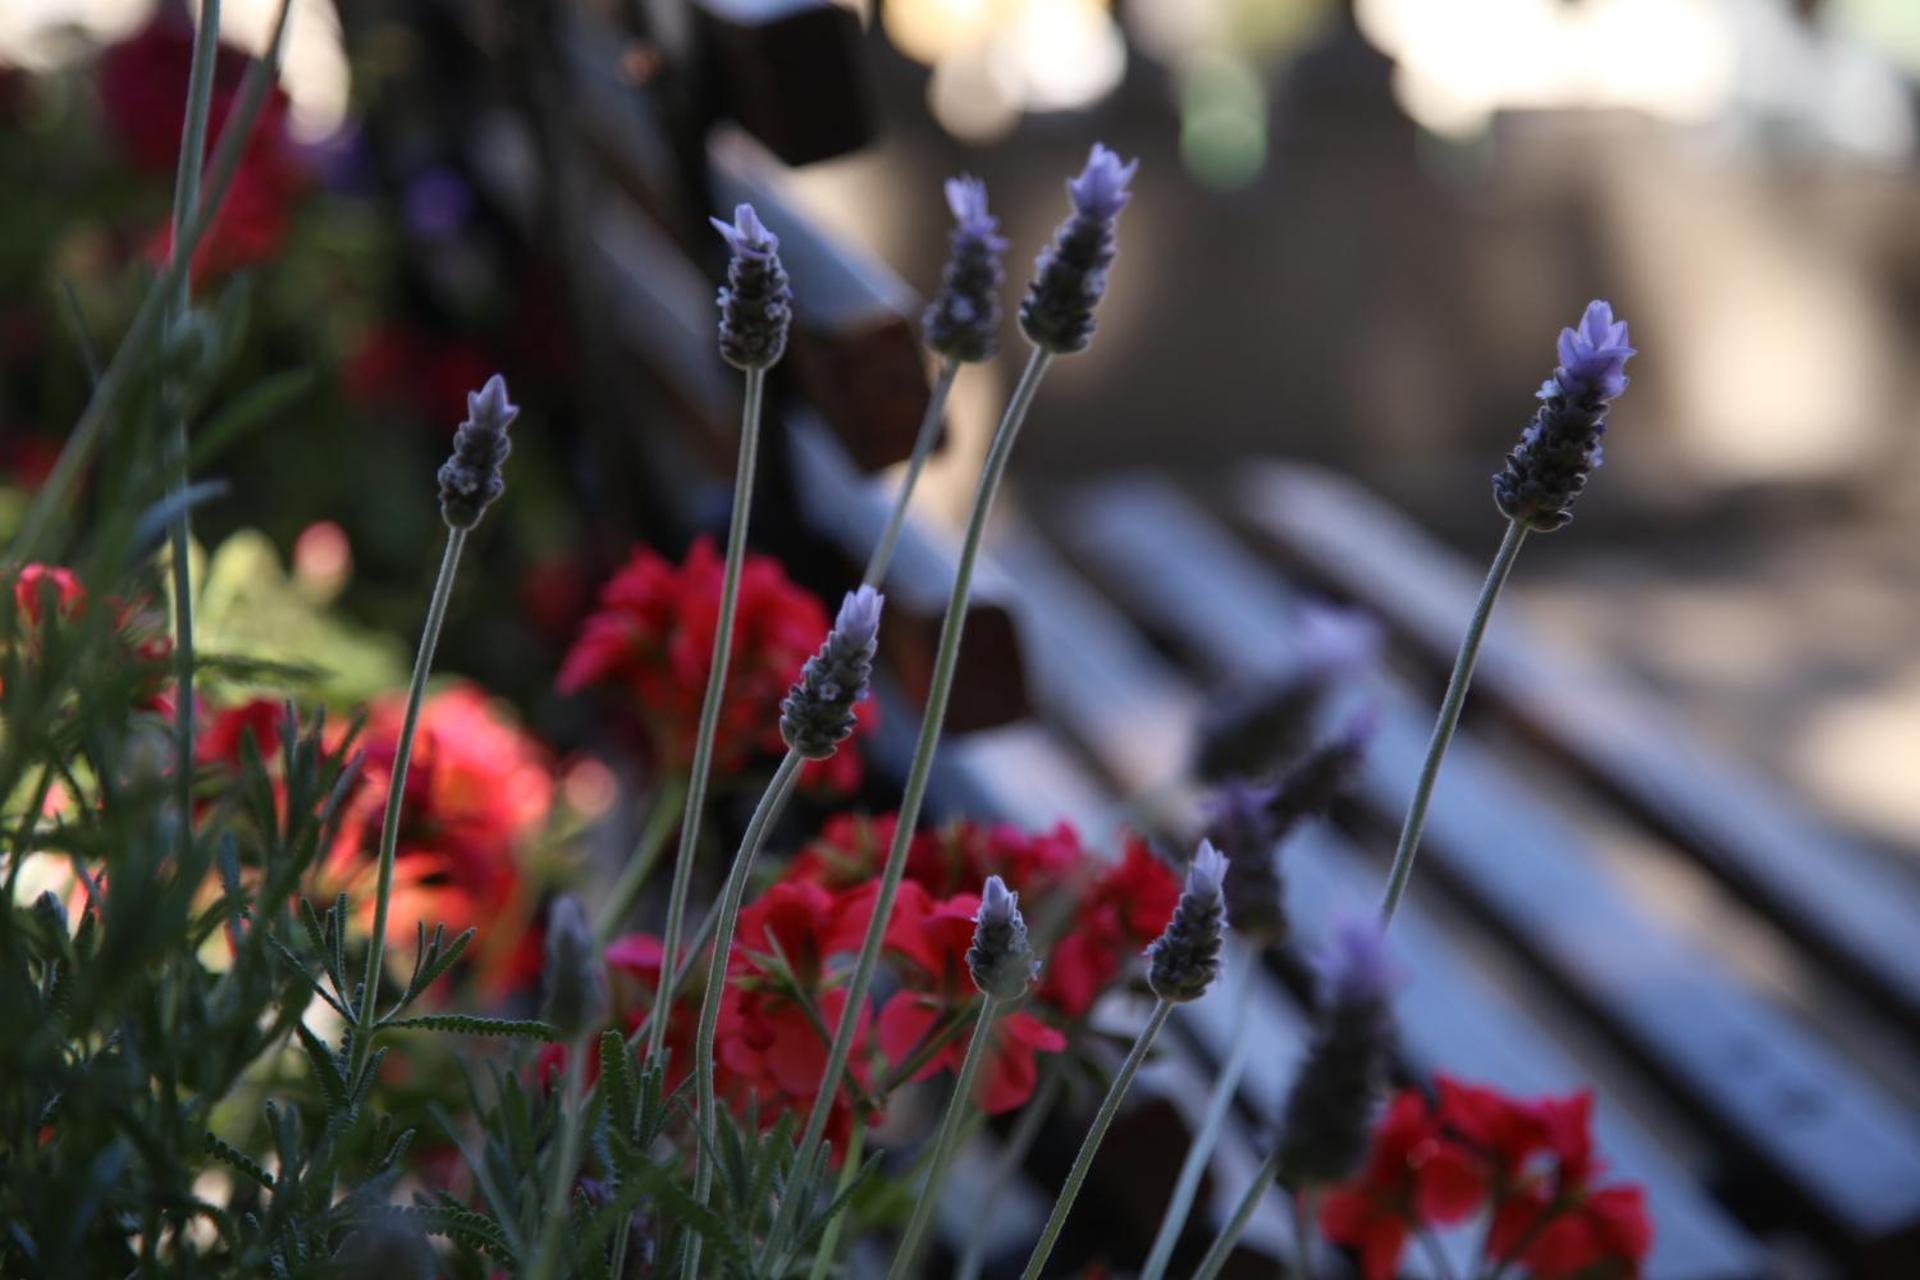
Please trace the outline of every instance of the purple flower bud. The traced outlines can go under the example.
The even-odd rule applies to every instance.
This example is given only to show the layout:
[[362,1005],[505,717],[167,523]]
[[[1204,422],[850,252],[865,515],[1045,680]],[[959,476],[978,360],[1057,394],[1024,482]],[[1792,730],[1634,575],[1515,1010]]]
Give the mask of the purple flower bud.
[[719,339],[722,356],[731,364],[744,370],[762,370],[774,365],[783,355],[792,318],[792,296],[789,279],[778,255],[779,239],[763,224],[750,204],[742,204],[736,207],[734,223],[710,219],[731,250],[727,284],[720,289],[717,300],[720,308]]
[[543,1017],[568,1038],[599,1025],[606,1018],[609,1002],[608,984],[595,936],[578,899],[569,894],[557,897],[549,911],[546,934]]
[[476,525],[487,507],[504,492],[503,466],[512,449],[507,431],[520,410],[509,402],[504,378],[496,372],[478,392],[468,393],[468,418],[457,427],[452,454],[439,471],[440,503],[444,521],[453,529],[470,529]]
[[808,759],[828,759],[855,728],[854,706],[866,696],[877,646],[877,633],[884,597],[868,585],[846,595],[834,626],[819,651],[806,662],[799,680],[792,685],[781,706],[780,732],[788,745]]
[[1597,300],[1589,304],[1577,328],[1563,329],[1557,342],[1560,365],[1536,395],[1542,403],[1494,480],[1496,503],[1507,517],[1541,533],[1558,529],[1570,521],[1572,505],[1602,461],[1602,445],[1609,405],[1629,385],[1623,369],[1634,353],[1625,321],[1615,321],[1610,304]]
[[1377,922],[1357,916],[1340,922],[1320,965],[1321,1002],[1314,1039],[1290,1090],[1282,1115],[1280,1180],[1291,1189],[1337,1182],[1352,1175],[1366,1155],[1374,1114],[1385,1086],[1392,1036],[1391,996],[1395,978]]
[[995,352],[1001,315],[998,290],[1005,277],[999,260],[1008,243],[997,233],[998,222],[988,211],[986,186],[980,180],[965,175],[947,180],[944,191],[955,220],[941,289],[928,307],[924,321],[927,343],[935,351],[958,361],[975,362],[990,359]]
[[979,907],[975,917],[975,934],[966,959],[977,989],[1000,1000],[1015,1000],[1025,993],[1038,968],[1029,939],[1027,927],[1018,906],[1018,895],[1009,890],[999,875],[990,875],[984,884]]
[[1225,924],[1223,886],[1228,870],[1226,859],[1208,840],[1201,840],[1188,870],[1184,891],[1165,930],[1148,948],[1150,988],[1161,998],[1179,1003],[1202,997],[1218,974]]
[[1037,257],[1035,274],[1019,312],[1023,330],[1036,347],[1060,355],[1084,350],[1094,330],[1093,310],[1105,292],[1108,272],[1117,254],[1113,223],[1130,198],[1128,186],[1139,162],[1122,163],[1113,151],[1095,143],[1084,171],[1067,185],[1075,212],[1060,225],[1051,244]]

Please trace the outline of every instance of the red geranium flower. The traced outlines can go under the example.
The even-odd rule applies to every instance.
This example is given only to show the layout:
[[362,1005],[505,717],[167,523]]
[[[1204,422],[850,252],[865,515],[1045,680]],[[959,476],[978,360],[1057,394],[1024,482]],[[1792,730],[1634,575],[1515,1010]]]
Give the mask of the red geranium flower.
[[[444,921],[452,933],[473,925],[484,926],[475,948],[483,983],[497,988],[537,973],[541,943],[519,864],[520,849],[547,817],[554,796],[551,768],[543,748],[502,718],[482,690],[464,683],[432,695],[423,707],[406,785],[388,939],[401,944],[413,938],[416,920]],[[381,816],[405,710],[398,696],[374,704],[366,732],[364,777],[326,864],[336,890],[370,877],[376,865]]]
[[69,569],[37,563],[30,563],[23,566],[14,577],[13,590],[17,609],[31,626],[38,627],[43,619],[46,600],[52,599],[56,616],[65,619],[73,616],[85,599],[85,590],[77,578]]
[[[599,610],[587,619],[564,660],[556,684],[562,694],[594,687],[611,687],[629,692],[652,749],[667,769],[684,769],[692,758],[712,655],[724,579],[724,563],[710,539],[696,539],[680,567],[642,546],[601,590]],[[715,743],[714,769],[723,775],[738,769],[756,754],[783,752],[778,725],[778,703],[830,629],[826,610],[814,596],[793,584],[775,559],[750,554],[743,565],[732,650]],[[844,745],[832,761],[808,763],[801,785],[820,790],[858,785],[858,760],[852,747]],[[861,719],[861,734],[871,725],[870,715]]]
[[[173,176],[181,142],[194,32],[184,13],[166,5],[140,33],[108,49],[100,62],[98,84],[106,119],[134,164],[157,179]],[[287,98],[276,86],[263,106],[219,213],[196,250],[193,266],[195,279],[264,262],[278,252],[290,223],[290,205],[307,180],[286,130]],[[222,46],[216,59],[207,141],[210,152],[235,106],[248,60],[240,51]],[[172,230],[169,224],[155,233],[151,253],[162,262],[171,255]]]
[[[889,953],[901,962],[908,987],[892,997],[881,1011],[878,1033],[882,1054],[896,1067],[904,1065],[947,1018],[967,1019],[967,1029],[908,1078],[918,1081],[945,1069],[959,1070],[973,1033],[970,1011],[979,998],[964,959],[973,936],[980,897],[966,893],[936,902],[917,883],[904,883],[885,936]],[[1023,1009],[998,1018],[994,1026],[992,1047],[975,1083],[975,1100],[986,1114],[995,1114],[1019,1107],[1031,1096],[1038,1078],[1037,1053],[1061,1053],[1067,1046],[1066,1036]]]
[[1137,837],[1128,837],[1123,858],[1105,871],[1094,883],[1075,912],[1071,926],[1048,956],[1038,995],[1073,1019],[1085,1013],[1104,989],[1120,974],[1122,967],[1164,929],[1178,901],[1181,883],[1172,871]]
[[1415,1231],[1457,1223],[1491,1205],[1486,1257],[1520,1264],[1537,1280],[1592,1274],[1636,1276],[1653,1239],[1641,1189],[1629,1186],[1593,1187],[1600,1170],[1591,1139],[1592,1095],[1585,1092],[1561,1098],[1513,1099],[1491,1089],[1441,1078],[1437,1109],[1422,1093],[1409,1089],[1395,1100],[1380,1125],[1367,1163],[1358,1179],[1329,1193],[1322,1206],[1321,1229],[1329,1239],[1358,1251],[1364,1280],[1391,1280],[1406,1242]]

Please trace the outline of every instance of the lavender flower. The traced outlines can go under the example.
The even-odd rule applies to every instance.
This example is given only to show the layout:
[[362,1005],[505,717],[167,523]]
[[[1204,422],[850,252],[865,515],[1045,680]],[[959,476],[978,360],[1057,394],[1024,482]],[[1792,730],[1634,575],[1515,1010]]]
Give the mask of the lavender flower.
[[718,293],[720,350],[727,362],[743,370],[763,370],[778,362],[784,352],[792,317],[792,295],[788,276],[778,256],[779,240],[760,220],[751,205],[743,203],[736,208],[733,224],[717,218],[709,219],[732,250],[727,283]]
[[865,584],[845,597],[833,628],[817,654],[809,659],[781,706],[780,731],[789,746],[809,759],[828,759],[855,728],[854,705],[866,696],[877,645],[877,633],[884,597]]
[[975,935],[965,958],[976,986],[985,994],[1003,1001],[1017,1000],[1026,990],[1039,968],[1029,941],[1027,928],[1018,906],[1018,895],[1009,890],[999,875],[990,875],[986,880],[975,919]]
[[1023,331],[1036,347],[1059,355],[1084,350],[1094,330],[1093,310],[1105,292],[1108,272],[1117,254],[1113,223],[1132,195],[1127,186],[1138,167],[1138,160],[1123,164],[1114,152],[1096,143],[1081,174],[1067,183],[1074,213],[1060,225],[1051,244],[1037,257],[1035,273],[1019,312]]
[[1194,853],[1181,898],[1165,930],[1148,948],[1150,987],[1156,995],[1168,1001],[1183,1002],[1200,998],[1218,975],[1225,923],[1223,884],[1227,871],[1227,859],[1209,842],[1203,839]]
[[579,899],[564,894],[555,900],[548,915],[545,956],[545,993],[542,1006],[543,1018],[568,1038],[595,1027],[605,1020],[609,1003],[608,985],[594,934]]
[[1340,1181],[1350,1176],[1365,1157],[1375,1108],[1384,1089],[1392,1032],[1391,999],[1394,977],[1378,924],[1366,917],[1342,921],[1321,964],[1320,1012],[1315,1037],[1287,1099],[1282,1116],[1279,1177],[1291,1189]]
[[1196,740],[1194,769],[1203,779],[1218,780],[1233,776],[1259,776],[1307,751],[1330,698],[1346,681],[1377,664],[1383,641],[1378,621],[1358,610],[1314,606],[1303,610],[1297,622],[1296,657],[1283,671],[1231,690],[1207,707]]
[[440,503],[444,520],[450,528],[461,530],[474,528],[485,509],[504,492],[503,466],[512,449],[508,430],[520,410],[509,402],[507,387],[502,376],[495,373],[478,392],[468,394],[468,416],[457,429],[451,456],[439,471]]
[[945,183],[946,198],[955,220],[942,285],[925,313],[924,325],[927,343],[933,350],[956,361],[977,362],[991,359],[996,350],[1001,311],[997,292],[1004,279],[1000,258],[1008,242],[997,234],[998,221],[988,211],[986,185],[980,180],[964,174]]
[[1496,502],[1506,516],[1529,528],[1545,532],[1559,529],[1571,520],[1571,507],[1602,460],[1602,444],[1609,404],[1629,385],[1623,368],[1634,353],[1625,321],[1615,321],[1609,303],[1595,299],[1588,306],[1577,328],[1562,330],[1558,340],[1559,365],[1537,394],[1542,404],[1494,481]]

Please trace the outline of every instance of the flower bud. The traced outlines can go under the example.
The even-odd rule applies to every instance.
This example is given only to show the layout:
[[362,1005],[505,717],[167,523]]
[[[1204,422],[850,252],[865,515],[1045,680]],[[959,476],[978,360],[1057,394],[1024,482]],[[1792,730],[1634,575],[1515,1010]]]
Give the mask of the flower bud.
[[1366,917],[1342,922],[1321,965],[1321,1002],[1315,1036],[1291,1089],[1282,1114],[1280,1181],[1292,1189],[1341,1181],[1357,1170],[1367,1151],[1374,1112],[1384,1088],[1392,1035],[1391,1001],[1393,974],[1378,925]]
[[989,360],[995,352],[1001,313],[998,290],[1004,279],[1000,258],[1008,244],[997,232],[998,221],[988,213],[986,185],[978,179],[965,175],[946,181],[944,194],[955,219],[942,285],[926,311],[924,322],[927,345],[938,353],[964,363]]
[[580,901],[571,895],[562,895],[553,902],[547,920],[545,962],[545,990],[541,1017],[569,1039],[604,1023],[609,1005],[608,985],[595,936]]
[[789,279],[778,255],[779,239],[762,223],[751,205],[743,203],[736,207],[734,223],[709,219],[731,249],[726,285],[718,291],[720,351],[727,362],[743,370],[763,370],[778,362],[784,352],[792,317],[792,296]]
[[990,875],[986,880],[975,919],[976,930],[965,959],[977,988],[987,995],[1003,1001],[1013,1001],[1023,995],[1038,969],[1016,893],[1009,890],[999,875]]
[[1147,949],[1150,987],[1157,996],[1177,1003],[1200,998],[1218,975],[1225,924],[1223,884],[1227,869],[1226,859],[1209,841],[1201,840],[1190,865],[1183,893],[1165,930]]
[[1067,184],[1074,211],[1059,227],[1051,244],[1036,259],[1035,273],[1019,312],[1022,328],[1034,346],[1057,355],[1081,351],[1089,344],[1094,328],[1093,311],[1105,292],[1108,272],[1116,256],[1115,221],[1131,197],[1127,185],[1138,168],[1138,160],[1123,164],[1115,153],[1095,143],[1084,171]]
[[440,503],[444,520],[451,529],[470,529],[476,525],[488,506],[504,492],[503,466],[512,449],[508,429],[520,410],[509,402],[504,377],[495,373],[480,390],[468,394],[468,416],[457,429],[452,454],[439,471]]
[[1509,518],[1541,533],[1556,530],[1571,521],[1571,507],[1602,460],[1602,442],[1609,406],[1629,384],[1623,368],[1634,353],[1625,321],[1615,321],[1609,303],[1597,299],[1589,304],[1577,329],[1562,329],[1558,342],[1559,366],[1536,395],[1542,403],[1493,483],[1497,505]]
[[856,727],[854,706],[867,695],[877,643],[877,631],[884,597],[868,585],[846,595],[832,629],[817,654],[809,659],[781,705],[780,729],[785,742],[804,757],[816,760],[829,758]]

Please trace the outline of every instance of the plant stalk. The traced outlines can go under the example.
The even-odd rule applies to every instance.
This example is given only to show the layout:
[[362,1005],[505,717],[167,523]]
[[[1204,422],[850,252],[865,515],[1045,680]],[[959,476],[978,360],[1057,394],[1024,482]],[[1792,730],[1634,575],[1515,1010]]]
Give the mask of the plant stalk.
[[1174,1006],[1171,1001],[1160,999],[1113,1080],[1091,1124],[1023,1273],[1023,1280],[1038,1280],[1063,1229],[1100,1146],[1133,1079]]
[[[167,397],[174,412],[167,449],[169,495],[177,504],[169,529],[174,625],[176,771],[178,848],[183,857],[192,839],[195,750],[194,705],[195,654],[194,633],[194,602],[191,584],[191,505],[183,500],[189,483],[187,405],[176,387]],[[180,257],[188,225],[199,202],[220,24],[221,0],[203,0],[193,46],[172,216],[175,257]],[[179,273],[171,315],[175,320],[186,313],[191,302],[191,257]]]
[[[976,561],[986,524],[1013,446],[1053,356],[1036,347],[1012,393],[983,464],[944,617],[926,705],[874,911],[848,990],[848,997],[798,1151],[799,1168],[807,1168],[821,1140],[850,1055],[860,1012],[872,982],[885,932],[904,872],[906,856],[925,795],[951,692]],[[783,1204],[782,1224],[791,1220]]]
[[879,588],[887,573],[919,479],[939,434],[948,398],[959,369],[959,360],[946,356],[942,362],[896,498],[881,536],[872,552],[862,580],[863,584]]
[[383,961],[401,813],[414,743],[428,679],[468,531],[464,529],[450,529],[430,602],[409,685],[408,697],[383,813],[373,924],[352,1045],[350,1080],[357,1079],[371,1046]]
[[580,1036],[570,1043],[561,1102],[560,1127],[555,1166],[549,1190],[544,1221],[531,1272],[531,1280],[550,1280],[557,1275],[558,1255],[563,1252],[562,1238],[570,1218],[568,1202],[578,1165],[581,1134],[583,1065],[592,1040]]
[[[745,556],[766,373],[756,368],[745,372],[741,433],[729,527],[722,593],[711,664],[688,781],[663,942],[662,991],[673,990],[700,822],[704,806],[730,659],[741,575]],[[657,1057],[664,1044],[667,1019],[655,1019],[649,1033],[648,1054]]]
[[[978,1210],[978,1219],[983,1222],[992,1221],[1001,1199],[1029,1153],[1063,1088],[1063,1075],[1056,1067],[1057,1059],[1050,1059],[1043,1071],[1046,1078],[1033,1098],[1022,1109],[1014,1127],[995,1162],[986,1194]],[[984,1265],[984,1253],[988,1236],[987,1232],[971,1232],[968,1237],[965,1250],[956,1272],[956,1280],[977,1280]]]
[[1487,626],[1495,604],[1528,532],[1526,524],[1510,520],[1477,601],[1457,656],[1413,796],[1400,833],[1380,912],[1383,927],[1389,923],[1397,910],[1411,876],[1430,801],[1444,757],[1456,731]]
[[[846,1214],[844,1210],[829,1221],[822,1235],[809,1276],[809,1280],[826,1280],[831,1268]],[[836,1199],[845,1192],[859,1172],[867,1130],[865,1126],[857,1117],[853,1123],[839,1181],[836,1187]]]
[[1259,948],[1243,939],[1235,949],[1239,973],[1233,996],[1232,1041],[1206,1106],[1200,1126],[1187,1151],[1171,1197],[1141,1275],[1141,1280],[1162,1280],[1183,1231],[1203,1177],[1237,1093],[1239,1080],[1245,1069],[1251,1040],[1246,1033],[1259,958]]
[[1253,1177],[1232,1216],[1215,1239],[1194,1274],[1194,1280],[1215,1280],[1231,1253],[1268,1187],[1275,1182],[1279,1172],[1282,1148],[1277,1142],[1274,1149]]
[[913,1272],[922,1239],[931,1221],[964,1118],[971,1112],[973,1086],[981,1064],[991,1050],[993,1022],[1002,1004],[990,994],[983,994],[977,1020],[935,1143],[926,1180],[920,1191],[907,1229],[898,1246],[888,1273],[889,1280],[907,1280]]
[[[718,909],[718,925],[707,972],[695,1048],[698,1109],[698,1122],[707,1132],[709,1152],[719,1150],[718,1118],[715,1085],[714,1045],[732,942],[752,865],[767,833],[789,800],[805,758],[797,750],[789,749],[759,800],[735,856]],[[710,1199],[714,1175],[713,1161],[703,1154],[697,1161],[695,1197],[704,1207]],[[690,1241],[683,1273],[689,1280],[698,1280],[702,1239],[696,1234]]]

